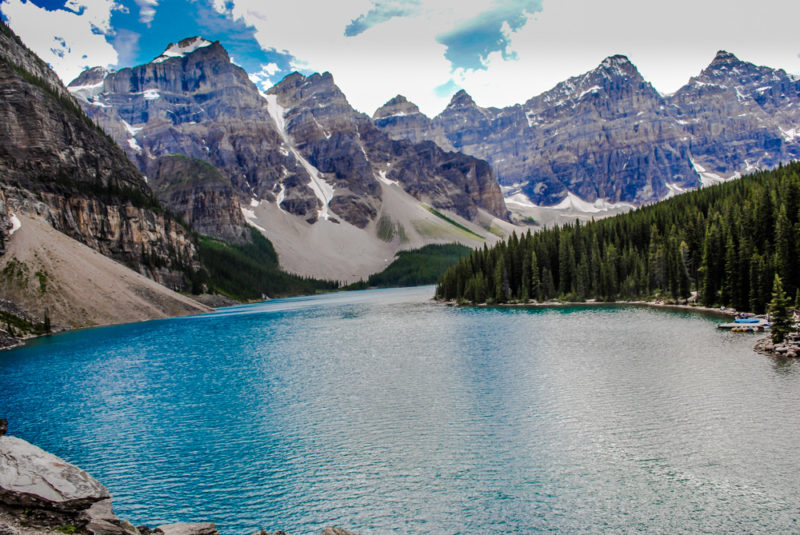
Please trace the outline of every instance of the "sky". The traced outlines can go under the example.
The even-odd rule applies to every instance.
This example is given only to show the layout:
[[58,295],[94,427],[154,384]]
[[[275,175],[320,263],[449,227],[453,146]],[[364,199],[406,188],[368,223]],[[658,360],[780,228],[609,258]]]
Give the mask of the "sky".
[[570,77],[593,69],[607,56],[624,53],[662,94],[672,93],[709,64],[718,50],[728,50],[744,60],[800,74],[800,0],[678,0],[662,1],[632,0],[219,0],[0,0],[0,15],[31,49],[47,61],[67,84],[87,67],[100,65],[117,69],[145,63],[158,56],[170,42],[197,35],[222,42],[235,63],[243,67],[263,90],[269,88],[291,72],[331,72],[353,107],[369,115],[396,94],[404,95],[430,117],[439,113],[457,90],[465,89],[479,105],[501,107],[523,102]]

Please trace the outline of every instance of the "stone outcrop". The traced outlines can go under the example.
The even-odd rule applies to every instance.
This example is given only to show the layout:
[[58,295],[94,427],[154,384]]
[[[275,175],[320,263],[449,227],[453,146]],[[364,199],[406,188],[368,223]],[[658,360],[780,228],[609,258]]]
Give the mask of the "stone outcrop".
[[[156,160],[175,153],[208,162],[220,171],[245,205],[254,200],[275,203],[282,209],[312,224],[322,217],[340,218],[362,229],[376,218],[381,208],[381,176],[397,181],[411,194],[440,208],[451,209],[472,220],[480,206],[502,218],[506,213],[503,197],[489,167],[474,158],[458,154],[448,154],[433,145],[394,141],[375,127],[369,118],[352,109],[329,73],[304,76],[294,72],[264,95],[230,59],[221,44],[191,37],[167,48],[166,52],[148,64],[113,72],[97,68],[86,71],[68,86],[88,114],[97,121],[149,178]],[[217,224],[204,227],[223,238],[230,226],[228,210],[222,210]],[[202,189],[183,190],[183,198],[173,208],[198,204],[191,197],[199,195]],[[421,154],[425,163],[414,163]]]
[[721,51],[708,68],[672,96],[661,96],[625,56],[609,56],[594,70],[567,80],[524,103],[500,109],[479,107],[465,91],[458,92],[444,111],[430,120],[402,97],[396,97],[374,113],[373,123],[396,139],[430,140],[449,150],[453,148],[488,161],[499,181],[508,187],[511,194],[521,192],[538,205],[555,205],[571,193],[591,202],[598,200],[639,204],[654,201],[705,184],[713,184],[759,168],[767,168],[800,157],[800,80],[784,72],[740,61],[732,55]]
[[[45,218],[54,228],[108,256],[126,264],[160,282],[175,287],[183,286],[184,271],[196,265],[196,251],[191,235],[163,211],[139,172],[120,149],[86,116],[72,96],[61,85],[55,85],[53,72],[41,70],[40,60],[17,40],[6,26],[0,24],[3,30],[0,42],[0,121],[3,125],[3,134],[0,138],[0,183],[2,211],[6,220],[10,213],[29,213]],[[0,226],[0,233],[8,234],[8,222]]]
[[96,480],[82,470],[23,440],[12,436],[2,436],[0,440],[0,502],[6,505],[23,508],[43,508],[65,513],[77,513],[87,509],[96,503],[111,498],[108,490]]

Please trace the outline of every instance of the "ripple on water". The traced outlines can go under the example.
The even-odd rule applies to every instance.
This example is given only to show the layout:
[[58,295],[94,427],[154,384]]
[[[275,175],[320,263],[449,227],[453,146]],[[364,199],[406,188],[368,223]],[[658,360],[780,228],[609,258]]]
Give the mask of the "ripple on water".
[[800,400],[798,365],[757,356],[751,350],[754,339],[716,331],[713,319],[691,313],[621,307],[546,309],[458,309],[430,303],[431,288],[324,295],[229,308],[208,315],[67,333],[0,356],[3,385],[0,406],[19,435],[87,469],[111,489],[119,515],[143,524],[211,519],[225,535],[250,533],[257,527],[315,534],[327,525],[342,525],[362,533],[655,532],[797,532],[798,462],[792,446],[800,441],[795,408]]

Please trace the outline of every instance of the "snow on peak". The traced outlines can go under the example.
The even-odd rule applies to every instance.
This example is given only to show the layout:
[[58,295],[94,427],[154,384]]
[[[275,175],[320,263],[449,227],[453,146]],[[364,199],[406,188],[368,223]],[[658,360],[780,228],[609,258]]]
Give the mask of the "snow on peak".
[[472,98],[465,90],[461,89],[457,93],[453,95],[450,102],[447,107],[448,108],[475,107],[476,105]]
[[212,45],[213,43],[201,37],[196,36],[181,40],[178,44],[170,43],[166,50],[158,57],[154,59],[151,63],[161,63],[171,58],[178,57],[183,57],[193,52],[198,49]]
[[724,50],[717,51],[716,57],[712,60],[712,64],[717,63],[724,63],[739,62],[738,58],[733,54]]
[[631,77],[636,78],[641,77],[637,69],[626,55],[616,55],[610,56],[603,60],[595,71],[600,73],[606,77]]

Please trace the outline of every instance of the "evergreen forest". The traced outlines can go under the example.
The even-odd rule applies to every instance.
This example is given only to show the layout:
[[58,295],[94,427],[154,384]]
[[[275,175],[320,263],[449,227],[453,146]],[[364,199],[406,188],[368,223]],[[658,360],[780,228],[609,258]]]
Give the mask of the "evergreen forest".
[[590,299],[605,301],[657,298],[682,302],[693,296],[703,305],[732,307],[738,310],[763,313],[769,304],[776,274],[782,282],[783,290],[796,301],[800,284],[800,266],[796,260],[800,245],[800,163],[796,162],[770,171],[764,171],[718,185],[690,192],[614,217],[583,224],[579,222],[511,238],[493,247],[476,250],[445,272],[437,286],[437,299],[477,303],[496,303],[558,300],[579,301]]

